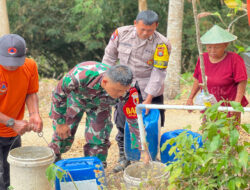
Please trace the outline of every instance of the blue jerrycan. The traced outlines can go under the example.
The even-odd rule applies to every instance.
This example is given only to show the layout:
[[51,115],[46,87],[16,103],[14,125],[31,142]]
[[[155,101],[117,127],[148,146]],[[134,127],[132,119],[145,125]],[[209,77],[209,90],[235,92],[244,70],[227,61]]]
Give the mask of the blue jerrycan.
[[[106,179],[104,169],[101,161],[96,157],[80,157],[78,158],[72,158],[61,160],[55,163],[58,166],[62,169],[70,173],[71,177],[72,177],[74,182],[79,190],[83,189],[94,190],[101,190],[106,189],[106,184],[107,186]],[[69,175],[64,175],[62,181],[61,181],[57,178],[56,177],[55,184],[55,190],[70,190],[75,189],[75,187]]]
[[[158,152],[159,136],[159,124],[160,113],[158,109],[151,109],[148,114],[149,115],[145,115],[145,110],[146,109],[142,110],[143,122],[145,128],[146,134],[146,139],[148,146],[149,150],[152,160],[155,160]],[[131,141],[129,127],[127,122],[126,121],[125,127],[124,144],[125,154],[127,159],[129,160],[136,161],[140,160],[140,151],[137,149],[131,149]]]
[[[184,131],[187,131],[187,134],[193,136],[193,138],[197,138],[197,142],[199,145],[200,148],[203,145],[202,140],[201,134],[197,133],[184,129],[179,129],[177,130],[166,132],[161,136],[160,147],[168,140],[176,137]],[[168,153],[172,146],[175,146],[175,142],[173,145],[168,144],[165,150],[160,153],[161,157],[161,162],[164,163],[170,162],[175,161],[177,160],[173,158],[176,156],[175,155],[174,153],[170,156]],[[171,164],[169,163],[166,165]],[[193,148],[195,147],[193,146],[192,146]]]

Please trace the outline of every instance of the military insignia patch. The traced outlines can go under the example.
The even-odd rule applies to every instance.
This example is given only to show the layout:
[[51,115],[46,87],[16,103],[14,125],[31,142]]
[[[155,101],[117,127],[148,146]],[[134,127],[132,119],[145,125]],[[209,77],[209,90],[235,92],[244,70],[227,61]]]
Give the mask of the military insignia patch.
[[113,33],[111,37],[111,40],[115,40],[118,35],[118,30],[116,29]]
[[154,67],[162,69],[166,69],[168,64],[169,58],[168,50],[166,45],[164,44],[158,44],[155,51],[154,56]]

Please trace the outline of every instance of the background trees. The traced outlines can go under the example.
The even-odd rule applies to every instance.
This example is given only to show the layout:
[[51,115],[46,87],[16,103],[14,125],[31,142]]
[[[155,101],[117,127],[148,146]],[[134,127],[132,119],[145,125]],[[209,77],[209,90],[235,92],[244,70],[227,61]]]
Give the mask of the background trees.
[[8,34],[9,32],[9,22],[8,17],[6,4],[6,0],[1,0],[0,3],[0,27],[1,25],[0,30],[0,36],[5,35],[3,34]]
[[[105,47],[111,35],[116,28],[120,26],[132,24],[138,12],[138,1],[130,0],[74,0],[70,1],[62,0],[55,1],[51,0],[7,0],[8,13],[10,24],[10,32],[19,34],[26,39],[28,48],[28,54],[35,58],[39,65],[39,76],[60,78],[64,72],[78,63],[87,60],[94,60],[101,61]],[[190,0],[184,1],[184,13],[182,37],[182,47],[181,72],[193,71],[197,59],[198,53],[195,39],[195,29],[192,10],[192,5]],[[205,1],[199,1],[198,8],[198,12],[207,11],[220,13],[224,23],[228,25],[234,16],[234,11],[228,18],[229,9],[224,5],[223,1],[217,0],[207,0]],[[167,30],[168,8],[168,1],[164,0],[147,0],[147,7],[156,11],[160,17],[158,31],[165,35]],[[232,29],[233,33],[238,36],[239,40],[234,44],[229,48],[236,50],[235,45],[246,47],[250,44],[250,37],[247,17],[243,17],[236,22]],[[201,35],[215,23],[226,28],[218,16],[208,16],[200,20],[201,30]],[[243,13],[239,11],[235,14],[239,15]]]
[[165,85],[166,89],[164,92],[166,93],[166,97],[170,99],[172,99],[176,97],[180,92],[180,79],[181,63],[182,41],[182,32],[183,18],[184,0],[170,0],[169,3],[168,18],[168,22],[167,35],[170,41],[172,46],[172,50],[168,66],[167,72],[167,76],[165,81]]

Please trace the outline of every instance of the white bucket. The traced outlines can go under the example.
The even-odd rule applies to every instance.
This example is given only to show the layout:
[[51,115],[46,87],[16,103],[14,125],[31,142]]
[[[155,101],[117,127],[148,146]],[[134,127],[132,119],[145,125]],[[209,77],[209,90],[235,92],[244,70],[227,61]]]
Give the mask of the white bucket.
[[13,149],[9,152],[8,159],[10,166],[10,185],[16,190],[51,190],[52,188],[48,181],[46,177],[46,170],[49,165],[54,162],[54,154],[50,148],[46,147],[27,146],[25,147],[21,147]]
[[123,175],[125,183],[127,189],[132,189],[136,187],[139,187],[141,183],[145,183],[146,184],[148,180],[153,180],[155,183],[156,184],[162,180],[163,180],[166,182],[169,175],[170,174],[164,171],[166,165],[160,162],[151,162],[148,164],[147,165],[142,162],[137,162],[128,166],[124,171],[124,175]]

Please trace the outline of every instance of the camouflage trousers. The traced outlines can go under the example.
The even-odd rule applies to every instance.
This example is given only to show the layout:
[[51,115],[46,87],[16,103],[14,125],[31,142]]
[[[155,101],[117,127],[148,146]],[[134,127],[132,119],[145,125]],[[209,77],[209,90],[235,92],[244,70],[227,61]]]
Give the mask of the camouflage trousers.
[[53,119],[53,126],[54,132],[51,143],[50,142],[49,147],[53,149],[56,154],[61,154],[67,152],[71,147],[73,143],[78,126],[83,116],[85,111],[87,116],[86,119],[85,137],[86,143],[83,148],[85,156],[94,156],[98,157],[102,161],[106,161],[107,156],[108,152],[108,148],[110,147],[110,143],[109,139],[110,135],[113,125],[111,121],[111,108],[107,110],[103,110],[97,109],[93,111],[92,109],[84,110],[86,109],[81,108],[77,115],[72,118],[66,118],[66,122],[70,128],[71,132],[71,136],[66,139],[62,140],[56,133],[56,123]]

